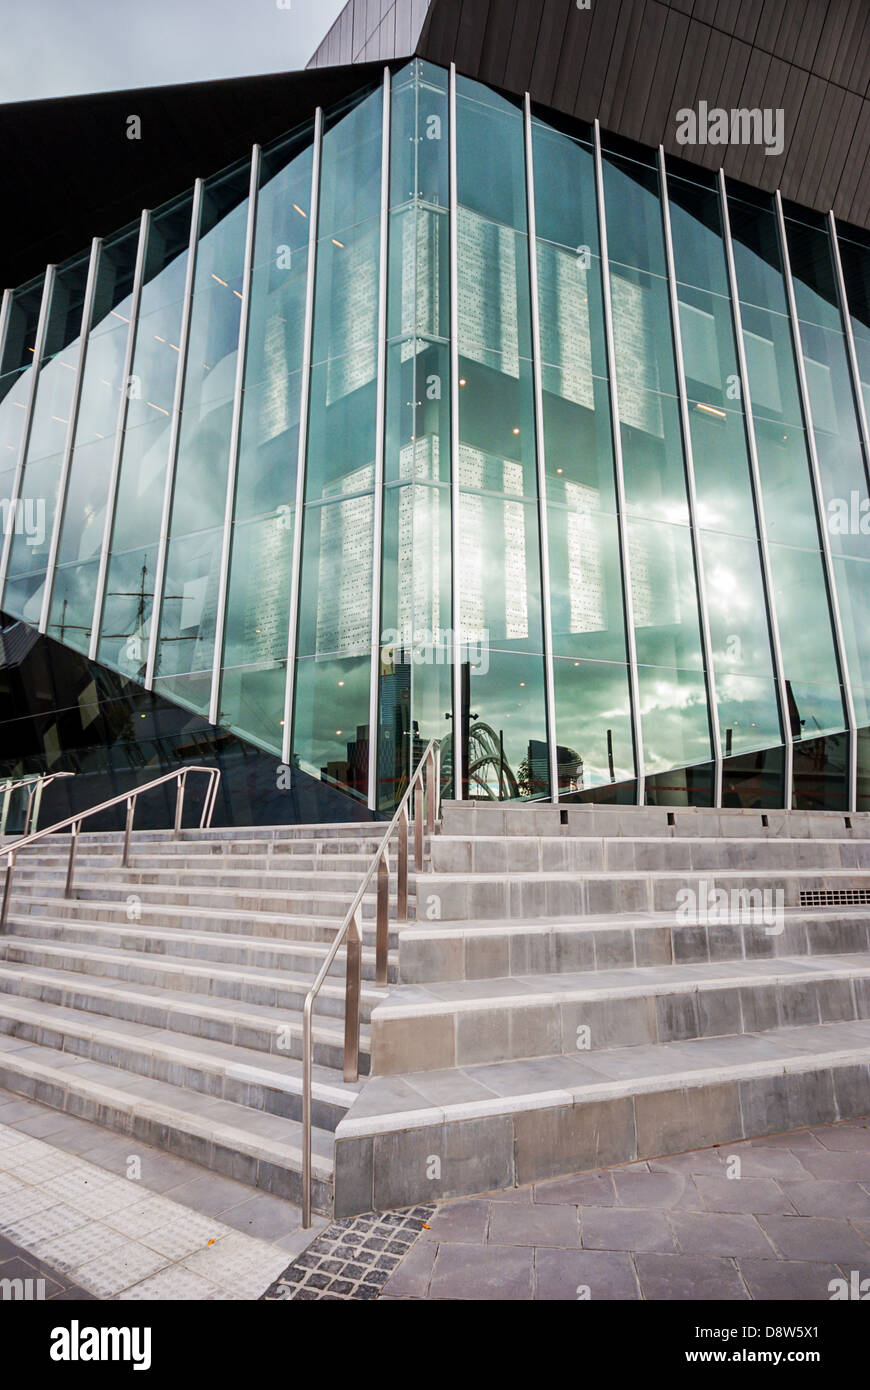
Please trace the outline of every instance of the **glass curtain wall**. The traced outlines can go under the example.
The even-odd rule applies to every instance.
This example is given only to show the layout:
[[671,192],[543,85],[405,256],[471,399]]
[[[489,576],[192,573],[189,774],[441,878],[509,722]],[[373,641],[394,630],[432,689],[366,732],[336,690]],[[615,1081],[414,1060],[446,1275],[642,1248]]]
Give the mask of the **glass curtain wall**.
[[47,630],[50,635],[85,654],[89,651],[107,507],[120,417],[126,386],[124,376],[131,321],[133,284],[139,240],[139,223],[100,245],[77,414],[74,443],[68,471]]
[[316,252],[314,314],[303,519],[300,598],[295,665],[292,761],[310,774],[341,787],[357,799],[367,802],[369,777],[375,488],[383,93],[379,88],[348,113],[326,120],[323,138]]
[[453,636],[451,610],[451,443],[449,153],[448,77],[444,71],[418,61],[397,77],[392,89],[383,543],[380,651],[379,655],[378,808],[387,811],[399,799],[430,738],[445,740],[444,771],[449,774],[452,707]]
[[834,809],[848,805],[848,743],[844,702],[812,480],[811,462],[800,393],[777,220],[771,199],[763,194],[748,203],[745,190],[730,195],[728,201],[754,427],[756,437],[791,727],[795,747],[794,796],[798,803]]
[[52,533],[78,378],[83,313],[90,260],[87,254],[63,264],[53,275],[40,360],[35,366],[37,376],[33,413],[23,462],[18,501],[22,525],[12,531],[2,607],[37,627],[40,621]]
[[[723,805],[848,808],[857,748],[859,807],[870,808],[870,436],[870,236],[735,183],[722,187],[702,170],[657,155],[605,135],[600,155],[591,129],[511,101],[459,77],[453,126],[448,72],[416,60],[380,84],[325,115],[318,153],[311,123],[261,151],[254,209],[248,158],[6,297],[0,360],[0,496],[4,508],[3,608],[119,674],[246,740],[377,811],[389,813],[430,737],[442,739],[445,782],[451,783],[455,739],[465,775],[453,794],[504,799],[634,800],[641,766],[643,799],[658,804],[711,804],[717,788],[715,749],[721,749]],[[730,235],[738,302],[731,302]],[[794,785],[782,788],[792,752]]]

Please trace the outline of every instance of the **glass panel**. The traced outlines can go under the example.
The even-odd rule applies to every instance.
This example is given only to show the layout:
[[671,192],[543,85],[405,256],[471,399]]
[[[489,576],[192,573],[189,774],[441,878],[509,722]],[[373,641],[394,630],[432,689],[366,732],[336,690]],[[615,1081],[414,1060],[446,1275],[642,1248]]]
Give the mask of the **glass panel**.
[[383,92],[381,86],[347,113],[342,112],[324,135],[321,172],[319,231],[321,237],[359,224],[378,215],[381,198],[380,194],[382,147]]
[[296,674],[292,763],[317,778],[339,787],[365,803],[368,792],[369,733],[368,718],[371,669],[370,653],[366,652],[351,656],[305,657],[297,661]]
[[388,290],[388,337],[419,333],[442,337],[449,337],[449,226],[446,211],[428,209],[418,202],[392,213],[390,223],[389,281]]
[[763,810],[770,808],[781,808],[787,804],[784,795],[784,765],[785,753],[781,747],[728,758],[724,761],[722,803],[723,807],[738,807]]
[[[96,555],[102,549],[108,495],[118,427],[119,411],[125,388],[124,374],[129,333],[133,281],[139,237],[139,227],[105,244],[100,251],[79,404],[74,447],[70,463],[58,553],[58,565],[72,565]],[[49,629],[76,633],[70,644],[86,651],[83,641],[89,639],[99,565],[87,564],[66,573],[53,592]],[[75,607],[77,621],[71,626],[64,605]]]
[[293,531],[293,510],[289,507],[266,518],[234,527],[232,543],[223,656],[224,669],[219,721],[251,736],[260,745],[280,753],[284,715],[284,675],[286,668]]
[[550,795],[542,656],[489,649],[481,660],[480,649],[473,643],[469,651],[463,650],[463,761],[464,775],[463,799],[516,800]]
[[682,288],[690,286],[725,297],[728,309],[729,287],[723,237],[719,194],[715,189],[708,189],[672,176],[668,181],[669,207],[676,276],[681,288],[680,299],[684,298]]
[[773,211],[745,203],[731,196],[728,201],[729,215],[738,285],[741,302],[773,311],[781,316],[787,314],[788,306],[782,274],[782,264],[776,215]]
[[705,679],[702,672],[690,671],[641,665],[638,669],[641,717],[645,766],[648,774],[681,767],[710,758],[711,748]]
[[623,391],[620,386],[619,399],[626,505],[629,513],[665,521],[685,523],[689,520],[680,414],[676,398],[642,390]]
[[769,548],[777,611],[780,617],[780,632],[786,678],[793,684],[808,682],[815,685],[838,686],[839,680],[821,557],[819,553],[794,549],[772,543]]
[[843,733],[796,745],[794,752],[794,784],[793,805],[796,809],[819,810],[848,810],[848,752],[849,736]]
[[627,659],[618,533],[616,518],[585,509],[580,505],[571,509],[550,504],[548,508],[548,540],[553,639],[553,649],[557,656],[624,663]]
[[[122,632],[129,603],[109,598],[114,590],[120,595],[139,588],[138,574],[131,572],[127,551],[149,556],[146,575],[147,613],[143,607],[141,623],[150,622],[155,564],[153,550],[160,535],[174,396],[179,357],[181,322],[191,220],[192,196],[188,194],[154,215],[149,229],[142,293],[130,385],[126,428],[122,448],[117,498],[110,550],[117,553],[110,562],[105,625],[110,636],[99,641],[98,658],[123,671],[138,670],[138,657],[122,658],[123,645],[115,634]],[[133,569],[142,568],[141,557]]]
[[450,495],[447,487],[389,487],[385,495],[382,610],[381,627],[378,805],[384,811],[395,805],[430,738],[448,738],[452,708],[453,637],[451,621],[451,572]]
[[607,153],[603,159],[603,166],[609,254],[612,262],[650,272],[657,276],[664,276],[666,272],[661,208],[659,198],[659,179],[657,170]]
[[501,498],[462,491],[459,503],[459,575],[460,641],[474,644],[519,650],[541,652],[540,565],[537,506],[514,498]]
[[387,483],[416,479],[421,482],[450,481],[450,366],[448,346],[421,339],[413,339],[392,345],[388,351],[387,376],[386,441],[385,475]]
[[60,566],[55,573],[50,620],[47,631],[50,636],[84,653],[88,650],[93,622],[94,595],[96,590],[98,567],[98,560],[83,564]]
[[694,806],[711,807],[714,803],[715,772],[712,762],[699,766],[673,770],[646,778],[646,804],[652,806]]
[[32,381],[34,351],[44,280],[40,277],[12,294],[0,368],[0,469],[3,485],[0,501],[4,507],[4,527],[15,524],[15,518],[9,519],[9,507]]
[[541,330],[541,354],[543,362],[553,364],[564,372],[566,397],[575,399],[591,392],[590,374],[604,378],[607,374],[600,262],[596,259],[587,261],[576,253],[538,241],[537,252]]
[[582,378],[556,367],[544,366],[542,372],[543,398],[543,423],[548,497],[567,506],[573,511],[616,511],[610,405],[608,383],[596,378]]
[[459,400],[460,438],[459,478],[463,486],[515,496],[535,496],[537,492],[533,390],[531,364],[522,359],[513,361],[490,354],[481,354],[482,361],[460,358]]
[[492,221],[525,231],[527,227],[523,117],[520,111],[503,98],[475,83],[460,77],[457,81],[457,133],[458,203]]
[[587,259],[580,254],[584,249],[597,258],[599,249],[594,157],[592,148],[535,120],[532,124],[533,158],[535,173],[535,199],[537,240],[552,242],[563,248],[569,248],[575,259]]
[[634,394],[641,389],[676,395],[669,297],[666,282],[658,277],[620,267],[613,267],[611,271],[611,293],[613,308],[615,354],[621,413],[632,411]]
[[485,360],[489,354],[498,354],[511,374],[516,375],[518,357],[528,358],[531,354],[528,243],[526,237],[503,226],[487,221],[465,208],[459,208],[458,215],[458,332],[460,353],[477,361]]
[[111,557],[108,570],[99,652],[101,662],[137,681],[144,680],[153,607],[154,583],[157,561],[157,545],[142,549],[116,553]]
[[560,796],[599,787],[615,786],[635,775],[628,670],[624,664],[579,660],[556,659],[554,663],[557,757]]
[[[687,527],[665,525],[661,523],[630,521],[627,526],[638,662],[646,665],[703,670],[696,586],[690,534]],[[675,758],[673,766],[704,759]]]
[[[214,638],[223,530],[218,529],[172,539],[168,549],[161,617],[161,630],[155,673],[168,694],[186,692],[184,703],[188,703],[196,689],[202,692],[202,712],[207,706]],[[177,683],[175,678],[193,672],[207,673],[208,679],[195,683]]]
[[[46,335],[36,388],[33,417],[20,489],[21,506],[24,510],[24,528],[13,533],[8,575],[20,575],[46,567],[77,378],[83,310],[89,263],[89,257],[80,257],[57,270],[52,291],[46,327]],[[34,530],[28,530],[27,508],[32,508],[36,524]],[[8,594],[5,599],[6,610],[22,616],[12,605]],[[30,595],[30,613],[33,609],[34,595]]]

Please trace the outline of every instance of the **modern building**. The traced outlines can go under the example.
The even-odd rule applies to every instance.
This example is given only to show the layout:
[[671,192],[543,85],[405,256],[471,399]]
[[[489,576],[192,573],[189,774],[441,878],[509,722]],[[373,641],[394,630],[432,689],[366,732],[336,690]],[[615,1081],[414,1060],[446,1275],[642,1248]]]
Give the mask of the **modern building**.
[[518,7],[503,0],[352,0],[302,75],[4,109],[5,132],[26,119],[36,144],[90,139],[93,172],[50,214],[61,184],[51,170],[8,226],[0,273],[16,268],[0,312],[0,606],[4,615],[2,773],[62,768],[88,774],[51,791],[92,801],[105,778],[118,790],[183,761],[216,761],[224,768],[219,820],[359,819],[389,813],[429,738],[442,740],[445,789],[456,798],[870,810],[870,195],[867,178],[870,17],[858,2],[692,6],[687,0],[536,0]]

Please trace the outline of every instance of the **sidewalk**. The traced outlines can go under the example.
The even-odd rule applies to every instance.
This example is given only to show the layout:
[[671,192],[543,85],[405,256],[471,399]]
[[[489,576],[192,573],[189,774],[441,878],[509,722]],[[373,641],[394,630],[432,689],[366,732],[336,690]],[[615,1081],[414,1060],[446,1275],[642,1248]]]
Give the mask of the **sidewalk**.
[[798,1131],[542,1183],[521,1189],[439,1204],[416,1243],[385,1285],[382,1299],[521,1300],[830,1300],[832,1280],[870,1279],[870,1121],[862,1120]]

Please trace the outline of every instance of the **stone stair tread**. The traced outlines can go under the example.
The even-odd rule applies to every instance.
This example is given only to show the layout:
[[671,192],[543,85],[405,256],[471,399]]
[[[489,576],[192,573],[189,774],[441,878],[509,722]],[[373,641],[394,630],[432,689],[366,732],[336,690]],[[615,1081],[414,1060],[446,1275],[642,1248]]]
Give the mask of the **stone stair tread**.
[[[134,939],[174,942],[183,941],[192,946],[219,946],[231,950],[235,949],[277,954],[291,960],[299,956],[326,956],[330,948],[329,943],[299,939],[287,939],[225,933],[199,932],[188,929],[161,929],[151,925],[105,922],[92,922],[76,919],[76,931],[93,933],[95,938],[113,933]],[[34,914],[17,915],[10,911],[9,925],[21,928],[36,925],[56,928],[65,926],[69,919],[52,917],[39,917]],[[362,951],[363,959],[375,959],[375,949],[364,945]],[[101,947],[105,950],[118,951],[125,956],[133,954],[128,948]],[[187,960],[186,956],[167,952],[167,960]],[[391,963],[396,960],[396,952],[391,949],[387,955]],[[235,970],[237,963],[215,962],[210,963],[226,965]],[[162,959],[164,953],[145,952],[148,956],[153,955]],[[17,941],[18,933],[10,933]],[[72,943],[84,946],[88,943]],[[33,938],[41,943],[43,939]]]
[[[119,993],[129,1005],[140,1001],[144,1005],[162,1004],[169,1013],[196,1013],[198,1017],[231,1018],[258,1026],[274,1026],[278,1023],[295,1032],[301,1031],[301,1011],[279,1010],[213,995],[203,995],[187,991],[169,995],[161,987],[136,984],[113,978],[94,978],[73,972],[21,965],[0,961],[0,995],[4,980],[26,978],[52,985],[80,998],[89,992],[96,996],[118,999]],[[313,1024],[313,1038],[343,1044],[344,1032],[343,1021],[317,1014]],[[361,1041],[368,1039],[368,1028],[361,1025]]]
[[[253,922],[279,922],[288,924],[327,927],[337,931],[341,921],[334,916],[321,917],[316,914],[275,913],[246,908],[209,907],[197,905],[156,903],[150,906],[143,902],[142,910],[159,912],[161,916],[174,915],[222,922],[234,919]],[[50,907],[79,906],[83,909],[118,912],[127,923],[127,893],[122,900],[83,898],[73,897],[69,899],[49,894],[28,893],[28,901]],[[9,913],[21,912],[20,904],[14,898]],[[365,918],[363,924],[364,932],[369,925],[374,931],[374,919]],[[391,919],[391,930],[397,927],[396,919]]]
[[[265,1114],[231,1102],[213,1099],[192,1091],[117,1068],[73,1058],[39,1045],[31,1044],[16,1049],[0,1051],[0,1077],[28,1077],[48,1086],[52,1084],[142,1117],[147,1113],[177,1128],[294,1171],[301,1169],[301,1124],[293,1120]],[[323,1181],[332,1177],[332,1133],[312,1127],[312,1168]]]
[[792,866],[772,869],[752,867],[728,868],[612,869],[582,869],[474,870],[434,870],[426,873],[425,883],[436,885],[441,881],[481,883],[528,880],[536,883],[542,880],[569,881],[588,879],[612,881],[617,874],[620,880],[707,879],[732,879],[736,881],[801,877],[870,877],[870,866],[832,867]]
[[803,978],[853,978],[857,974],[870,976],[870,956],[818,956],[806,957],[779,957],[694,964],[676,964],[578,972],[541,973],[532,975],[393,986],[387,1000],[378,1006],[378,1019],[476,1008],[502,1008],[517,1004],[561,1003],[567,998],[609,998],[711,988],[759,986]]
[[[250,1052],[239,1046],[104,1016],[84,1014],[79,1010],[38,1000],[12,998],[8,996],[3,999],[3,1018],[42,1025],[70,1037],[94,1039],[105,1045],[119,1044],[131,1050],[153,1051],[187,1066],[226,1070],[230,1074],[297,1094],[301,1092],[302,1062],[292,1057]],[[363,1083],[344,1083],[338,1070],[312,1064],[312,1094],[348,1108]],[[7,1040],[15,1035],[0,1033]]]
[[[438,937],[448,933],[487,934],[491,932],[520,934],[535,930],[543,933],[551,930],[597,931],[630,927],[659,927],[675,924],[691,926],[695,923],[681,923],[676,910],[633,909],[626,911],[577,915],[491,918],[462,918],[432,921],[416,920],[398,924],[399,934],[415,938]],[[817,908],[784,905],[781,910],[785,920],[817,922],[859,918],[867,921],[867,908],[846,906]],[[727,925],[732,914],[723,912],[721,924]]]
[[870,1064],[870,1020],[774,1029],[762,1035],[751,1033],[611,1049],[571,1056],[550,1056],[481,1064],[444,1071],[412,1072],[372,1078],[337,1129],[337,1139],[459,1121],[525,1110],[554,1108],[581,1102],[636,1095],[647,1091],[684,1089],[728,1080],[814,1070],[835,1064]]
[[[313,977],[292,972],[230,962],[213,961],[151,951],[140,951],[130,948],[41,939],[15,934],[0,939],[0,963],[4,960],[3,948],[38,951],[51,956],[76,956],[88,961],[116,964],[135,964],[157,970],[165,970],[184,976],[214,976],[248,980],[254,983],[286,989],[296,987],[307,992]],[[385,990],[363,980],[361,988],[361,997],[368,1002],[376,1003],[385,999]],[[333,979],[326,978],[319,992],[327,997],[344,998],[344,984]],[[23,918],[20,925],[26,925],[33,919]],[[131,931],[131,937],[135,940],[136,933]],[[97,975],[101,980],[108,977]]]

